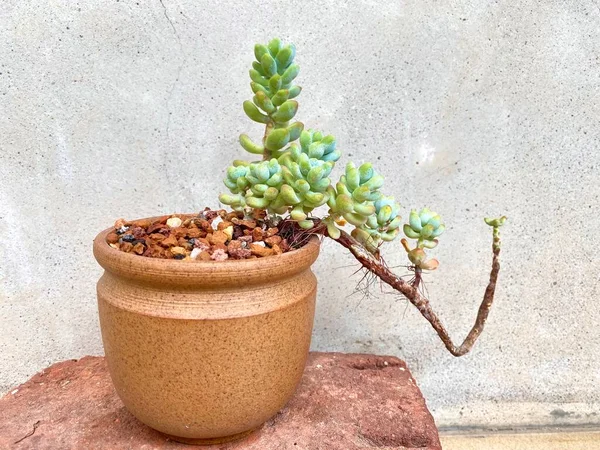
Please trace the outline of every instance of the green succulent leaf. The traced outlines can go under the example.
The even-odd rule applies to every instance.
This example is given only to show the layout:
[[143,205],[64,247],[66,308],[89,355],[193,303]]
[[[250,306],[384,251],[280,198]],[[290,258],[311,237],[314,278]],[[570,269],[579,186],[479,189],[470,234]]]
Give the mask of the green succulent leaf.
[[281,76],[278,74],[274,74],[269,80],[269,87],[271,92],[276,92],[281,88],[282,84]]
[[290,134],[290,142],[295,140],[298,139],[302,132],[304,127],[304,124],[300,122],[295,122],[287,128]]
[[259,62],[262,60],[263,55],[267,54],[269,53],[269,49],[264,45],[260,44],[256,44],[254,48],[254,52],[256,60]]
[[278,122],[286,122],[292,119],[295,115],[297,111],[298,107],[298,102],[294,100],[288,100],[283,103],[277,110],[277,111],[271,114],[272,119]]
[[299,66],[295,64],[293,64],[287,68],[282,75],[282,81],[283,85],[287,85],[291,83],[297,76],[299,72]]
[[290,134],[287,128],[281,128],[272,130],[265,140],[265,147],[269,150],[275,151],[280,149],[289,143]]
[[278,52],[276,57],[278,66],[280,71],[282,72],[291,64],[294,59],[295,55],[295,48],[292,44],[288,44],[282,49]]
[[261,73],[254,69],[250,69],[249,73],[252,80],[254,82],[265,87],[267,87],[269,83],[268,79],[261,75]]
[[336,240],[340,238],[341,234],[341,232],[335,225],[332,221],[328,221],[326,227],[327,225],[327,230],[329,237],[330,237]]
[[288,89],[289,91],[289,99],[292,99],[298,96],[301,92],[302,88],[300,86],[294,85],[296,86],[292,86]]
[[412,239],[418,239],[420,236],[420,234],[416,232],[407,224],[405,224],[403,228],[403,230],[406,236]]
[[255,144],[247,135],[243,134],[239,136],[239,141],[241,145],[244,149],[250,153],[255,154],[263,154],[264,152],[264,147],[261,145]]
[[272,113],[277,110],[268,95],[263,92],[259,91],[253,98],[254,104],[260,108],[268,114]]
[[277,64],[274,58],[270,54],[266,53],[262,57],[260,61],[264,73],[267,77],[271,77],[277,73]]
[[507,217],[505,216],[501,216],[503,217],[493,219],[491,218],[484,218],[485,223],[493,227],[499,227],[503,225],[507,219]]
[[260,123],[266,124],[270,122],[270,118],[266,115],[261,113],[256,106],[250,101],[246,100],[243,104],[244,111],[249,118],[254,121]]
[[268,45],[268,49],[271,54],[271,55],[276,56],[281,48],[282,47],[282,43],[280,39],[279,38],[275,38],[270,41]]
[[279,89],[271,99],[273,103],[276,107],[281,105],[288,100],[289,96],[289,90],[285,89]]

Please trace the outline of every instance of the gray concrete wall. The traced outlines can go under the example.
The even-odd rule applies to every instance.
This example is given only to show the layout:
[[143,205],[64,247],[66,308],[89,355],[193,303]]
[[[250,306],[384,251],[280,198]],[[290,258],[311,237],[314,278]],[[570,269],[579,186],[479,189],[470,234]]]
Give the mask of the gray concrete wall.
[[[0,391],[5,391],[54,361],[102,353],[95,301],[95,283],[101,272],[91,254],[92,237],[119,217],[133,218],[216,206],[226,162],[243,155],[236,138],[244,130],[258,136],[261,130],[242,115],[241,102],[250,97],[247,75],[254,43],[278,35],[297,44],[303,91],[298,119],[335,135],[347,161],[373,160],[387,179],[387,189],[407,208],[426,205],[441,213],[449,226],[436,253],[443,265],[426,279],[431,299],[455,338],[461,340],[471,325],[486,282],[490,260],[490,231],[480,218],[503,213],[511,218],[505,229],[501,283],[487,329],[471,355],[457,359],[448,354],[426,322],[404,300],[376,287],[368,299],[352,293],[359,276],[351,276],[357,265],[333,242],[326,243],[315,269],[321,279],[313,349],[395,354],[408,360],[440,426],[496,426],[600,423],[600,309],[598,305],[600,264],[595,243],[599,227],[600,119],[600,7],[591,0],[510,2],[454,1],[391,2],[240,1],[135,0],[73,2],[52,0],[3,1],[0,10]],[[405,262],[397,241],[384,250],[391,265]]]

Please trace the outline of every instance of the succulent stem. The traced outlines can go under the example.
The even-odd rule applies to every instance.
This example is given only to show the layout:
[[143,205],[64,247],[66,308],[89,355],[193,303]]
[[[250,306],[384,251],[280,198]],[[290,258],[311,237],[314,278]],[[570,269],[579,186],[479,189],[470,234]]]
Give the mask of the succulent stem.
[[[493,252],[492,266],[488,283],[473,326],[460,347],[455,345],[441,321],[433,310],[428,299],[419,293],[418,283],[410,284],[392,272],[382,259],[378,258],[370,252],[358,241],[341,229],[340,235],[335,241],[349,250],[362,266],[374,274],[384,282],[403,295],[416,307],[421,314],[432,326],[450,353],[457,357],[463,356],[470,351],[481,334],[483,330],[494,300],[495,289],[500,269],[499,255],[500,251],[498,227],[494,227]],[[311,232],[320,234],[327,235],[327,228],[323,223],[315,222],[315,226]],[[421,272],[415,272],[420,282]]]

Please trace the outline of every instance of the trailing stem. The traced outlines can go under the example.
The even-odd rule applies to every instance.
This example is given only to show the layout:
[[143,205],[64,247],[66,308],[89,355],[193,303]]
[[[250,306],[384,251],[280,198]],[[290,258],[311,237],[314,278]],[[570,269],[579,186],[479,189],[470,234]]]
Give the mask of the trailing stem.
[[[458,357],[466,354],[470,351],[482,332],[494,299],[495,289],[500,267],[499,258],[500,250],[499,239],[494,232],[493,257],[489,282],[486,288],[474,325],[461,345],[457,346],[453,343],[446,329],[432,308],[429,300],[419,293],[418,283],[410,284],[392,272],[381,259],[376,257],[371,253],[360,243],[346,232],[341,231],[341,235],[335,241],[349,250],[356,259],[368,270],[394,289],[402,294],[412,303],[435,330],[449,352],[453,355]],[[314,233],[327,235],[327,228],[320,223],[311,231]],[[420,280],[420,270],[417,274],[416,280]]]

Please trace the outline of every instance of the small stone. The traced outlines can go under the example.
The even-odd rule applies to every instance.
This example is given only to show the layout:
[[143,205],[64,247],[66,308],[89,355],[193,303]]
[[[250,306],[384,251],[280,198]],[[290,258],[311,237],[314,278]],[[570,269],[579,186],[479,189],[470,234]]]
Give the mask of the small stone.
[[136,239],[140,239],[146,236],[146,232],[143,228],[135,226],[132,226],[129,231],[129,233],[133,234],[133,235]]
[[132,223],[133,226],[138,227],[145,229],[147,229],[151,224],[151,220],[149,219],[139,219],[141,220],[137,220]]
[[276,235],[272,235],[264,240],[266,244],[267,244],[271,247],[275,246],[273,245],[278,245],[282,240],[282,238],[280,236]]
[[121,236],[122,241],[125,242],[132,242],[136,240],[136,238],[131,234],[125,234]]
[[205,261],[209,261],[211,260],[211,256],[209,252],[207,251],[202,251],[197,258],[198,260]]
[[110,243],[109,246],[113,248],[118,250],[120,249],[118,244]]
[[195,248],[191,251],[190,258],[193,259],[197,259],[200,254],[204,251],[199,248]]
[[243,213],[235,211],[234,211],[227,213],[225,216],[225,220],[233,222],[234,219],[239,220],[242,216],[243,218]]
[[237,239],[238,240],[241,242],[245,242],[246,244],[250,244],[252,241],[252,236],[248,235],[246,236],[242,236]]
[[198,248],[201,250],[207,250],[210,248],[210,244],[207,239],[203,238],[198,238],[194,239],[194,247]]
[[228,259],[228,255],[226,251],[222,249],[219,248],[212,253],[211,258],[212,260],[219,261],[223,261],[227,259]]
[[210,208],[206,208],[202,213],[203,218],[204,218],[207,220],[211,220],[217,217],[222,210],[218,211],[214,211],[209,209]]
[[176,237],[172,234],[165,239],[160,242],[160,246],[161,245],[166,248],[170,247],[177,246],[178,242],[176,238]]
[[184,237],[187,236],[188,230],[188,229],[182,226],[183,227],[178,227],[171,230],[171,233],[175,234],[176,238],[179,239]]
[[153,257],[166,258],[166,249],[160,246],[160,245],[155,244],[150,247],[150,249]]
[[145,252],[146,248],[143,243],[137,242],[133,247],[133,252],[139,255],[141,255]]
[[234,240],[229,242],[227,249],[230,256],[235,259],[245,259],[251,255],[251,251],[247,247],[247,243],[236,240]]
[[212,244],[216,244],[219,243],[223,244],[229,240],[229,238],[227,234],[220,230],[218,230],[211,234],[207,235],[208,242]]
[[232,238],[233,239],[237,239],[242,236],[244,236],[243,230],[241,226],[239,225],[234,225],[233,229]]
[[255,227],[252,231],[252,236],[254,241],[261,241],[263,238],[263,230],[260,228],[259,227]]
[[211,254],[215,251],[220,250],[227,252],[227,246],[224,244],[220,243],[216,243],[211,246],[210,252]]
[[185,248],[187,250],[191,250],[192,246],[188,240],[189,239],[183,238],[185,237],[180,237],[178,240],[178,246],[181,247]]
[[175,258],[178,255],[183,255],[185,258],[186,252],[185,248],[179,246],[175,246],[170,249]]
[[158,218],[153,221],[153,224],[159,223],[165,225],[167,220],[173,216],[170,215],[166,215]]
[[125,219],[121,218],[115,221],[114,227],[115,229],[119,229],[124,227],[128,227],[129,223],[130,222],[125,221]]
[[227,235],[229,241],[230,240],[234,237],[233,236],[234,227],[231,225],[221,230],[222,231]]
[[256,221],[252,220],[244,220],[240,222],[240,225],[244,226],[244,227],[252,229],[256,228],[257,224]]
[[153,233],[163,231],[161,230],[165,229],[165,224],[158,222],[154,222],[151,226],[146,229],[147,234],[151,234]]
[[187,230],[187,234],[186,234],[188,238],[196,238],[203,237],[201,236],[206,233],[203,232],[198,228],[194,226],[195,227],[188,228]]
[[219,230],[219,226],[223,221],[224,220],[220,217],[217,217],[212,221],[211,225],[214,230]]
[[166,223],[167,225],[168,226],[172,228],[177,228],[181,226],[182,224],[182,220],[178,217],[172,217],[168,219]]
[[195,218],[194,223],[199,229],[206,231],[205,232],[211,231],[212,233],[212,228],[210,223],[208,220],[202,219],[196,219]]
[[274,253],[273,249],[266,247],[262,246],[255,242],[250,245],[250,249],[252,254],[260,257],[264,257],[269,256],[274,254]]
[[159,242],[165,239],[167,237],[161,233],[154,233],[149,236],[152,240]]
[[112,232],[108,234],[106,239],[109,244],[115,244],[118,242],[119,238],[119,237],[116,232]]
[[221,221],[217,226],[217,230],[224,230],[230,226],[234,225],[233,224],[232,222],[226,221]]

